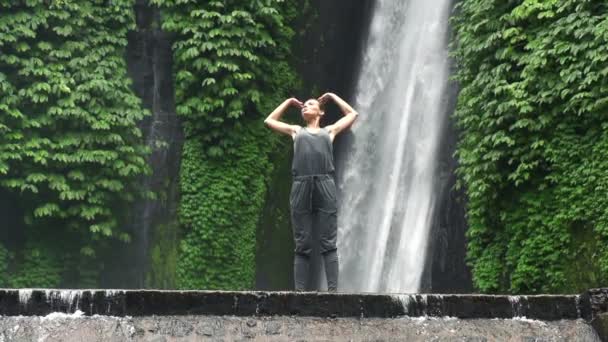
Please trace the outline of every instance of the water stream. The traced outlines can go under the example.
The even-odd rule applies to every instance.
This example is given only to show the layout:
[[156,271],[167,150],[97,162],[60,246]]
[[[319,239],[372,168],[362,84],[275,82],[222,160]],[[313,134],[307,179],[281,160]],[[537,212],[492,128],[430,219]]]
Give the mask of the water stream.
[[448,37],[448,20],[451,8],[451,0],[377,0],[374,6],[374,12],[365,46],[355,94],[355,107],[361,114],[359,120],[353,127],[354,139],[348,150],[343,173],[340,178],[341,205],[339,219],[340,291],[369,292],[418,292],[424,265],[436,198],[438,147],[447,118],[447,87],[449,64],[447,51]]

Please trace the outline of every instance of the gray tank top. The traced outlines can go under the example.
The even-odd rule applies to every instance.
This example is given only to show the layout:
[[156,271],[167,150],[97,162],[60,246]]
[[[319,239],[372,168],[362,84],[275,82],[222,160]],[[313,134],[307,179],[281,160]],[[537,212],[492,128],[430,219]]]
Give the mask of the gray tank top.
[[297,133],[294,139],[294,154],[292,164],[292,175],[297,176],[334,173],[333,154],[333,145],[327,128],[322,128],[315,133],[311,133],[303,126]]

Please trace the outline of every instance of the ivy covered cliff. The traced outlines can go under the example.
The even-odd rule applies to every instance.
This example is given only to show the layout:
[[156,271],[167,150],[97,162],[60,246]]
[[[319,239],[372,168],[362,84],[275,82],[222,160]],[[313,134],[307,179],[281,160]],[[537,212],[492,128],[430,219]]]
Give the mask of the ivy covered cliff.
[[485,1],[467,0],[460,3],[453,21],[455,32],[453,49],[458,65],[456,77],[461,87],[455,116],[460,132],[457,155],[460,164],[457,175],[468,196],[468,261],[471,266],[476,287],[481,291],[525,293],[544,292],[573,292],[606,283],[608,279],[608,204],[606,194],[608,183],[608,162],[605,157],[608,145],[608,44],[608,4],[603,1],[536,1]]
[[[270,200],[271,177],[289,178],[273,170],[285,166],[291,149],[288,142],[264,128],[262,118],[288,95],[311,96],[312,88],[319,89],[334,72],[307,66],[311,60],[327,62],[318,30],[319,12],[329,6],[316,1],[166,1],[124,0],[107,5],[78,1],[48,1],[7,2],[0,5],[0,76],[2,95],[1,138],[2,210],[7,218],[0,233],[0,287],[134,287],[246,289],[255,287],[256,246],[263,208],[285,202]],[[289,244],[280,243],[272,249],[289,252]],[[310,42],[310,49],[300,45],[302,39]],[[355,52],[357,45],[341,50]],[[288,224],[280,230],[290,233]]]
[[[357,76],[359,56],[374,1],[271,0],[239,1],[118,0],[99,2],[79,0],[0,1],[0,216],[0,287],[137,287],[193,289],[287,289],[291,287],[292,245],[287,206],[291,141],[268,131],[262,123],[267,113],[288,96],[312,97],[330,89],[348,99]],[[605,159],[608,98],[608,5],[601,1],[459,0],[452,17],[453,92],[459,91],[453,122],[457,135],[446,136],[441,180],[451,184],[458,178],[458,187],[441,195],[439,228],[434,228],[424,287],[447,291],[469,288],[468,271],[464,268],[465,228],[467,257],[476,291],[524,293],[547,292],[576,292],[608,282],[608,204],[604,194],[608,186],[608,165]],[[349,139],[338,139],[336,151],[344,151]],[[330,107],[326,119],[335,120],[338,110]],[[292,111],[286,118],[294,122],[300,118]]]

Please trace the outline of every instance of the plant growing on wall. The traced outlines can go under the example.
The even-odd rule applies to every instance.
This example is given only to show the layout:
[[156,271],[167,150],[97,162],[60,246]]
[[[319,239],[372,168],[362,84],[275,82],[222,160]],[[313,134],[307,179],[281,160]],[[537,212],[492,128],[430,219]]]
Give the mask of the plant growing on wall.
[[608,3],[601,1],[548,1],[530,0],[490,1],[473,0],[459,2],[453,22],[454,30],[453,52],[458,64],[456,78],[461,86],[455,118],[461,131],[458,149],[460,185],[466,187],[468,198],[468,258],[477,288],[485,292],[535,293],[540,292],[571,292],[605,283],[608,279],[608,159],[604,158],[608,145],[608,126],[605,113],[608,109]]
[[177,264],[177,283],[180,288],[244,289],[253,287],[255,267],[255,231],[264,200],[268,178],[273,166],[268,159],[268,153],[277,143],[277,138],[267,132],[262,123],[263,116],[285,97],[295,84],[295,75],[290,65],[290,42],[293,32],[287,24],[295,13],[291,3],[278,0],[254,1],[182,1],[152,0],[162,11],[162,28],[175,34],[173,49],[177,112],[183,119],[186,137],[183,150],[180,173],[181,195],[179,219],[185,234],[181,243]]
[[[124,58],[127,31],[134,27],[132,0],[114,0],[111,5],[97,2],[77,1],[1,1],[0,7],[0,186],[16,193],[25,211],[24,221],[28,227],[27,240],[41,240],[42,236],[64,236],[68,242],[76,238],[76,248],[81,256],[93,257],[101,239],[112,238],[129,241],[130,237],[120,224],[124,213],[123,206],[137,198],[154,195],[137,189],[137,177],[151,172],[144,159],[149,150],[142,144],[141,133],[136,123],[146,114],[140,105],[140,101],[131,91]],[[44,253],[53,249],[52,255],[60,255],[75,246],[45,245],[43,240],[27,246],[20,258],[26,266],[15,279],[25,279],[12,286],[57,286],[61,279],[55,266],[48,264],[60,265],[63,261]],[[40,283],[26,274],[41,273]]]

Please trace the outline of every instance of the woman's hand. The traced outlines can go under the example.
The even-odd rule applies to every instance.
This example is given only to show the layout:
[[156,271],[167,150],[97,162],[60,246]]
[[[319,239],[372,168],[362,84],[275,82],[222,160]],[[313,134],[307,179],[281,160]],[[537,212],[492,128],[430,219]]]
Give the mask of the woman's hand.
[[337,95],[333,93],[327,93],[318,98],[319,104],[323,104],[330,99],[334,101],[343,113],[344,117],[338,120],[338,121],[331,125],[325,126],[330,133],[330,138],[333,140],[334,137],[344,130],[350,127],[358,116],[358,113],[345,101]]
[[303,103],[301,101],[294,97],[287,99],[288,103],[290,106],[294,106],[298,108],[299,109],[303,107]]
[[324,94],[317,99],[320,105],[322,105],[326,104],[329,100],[334,98],[335,94],[330,92],[328,92]]

